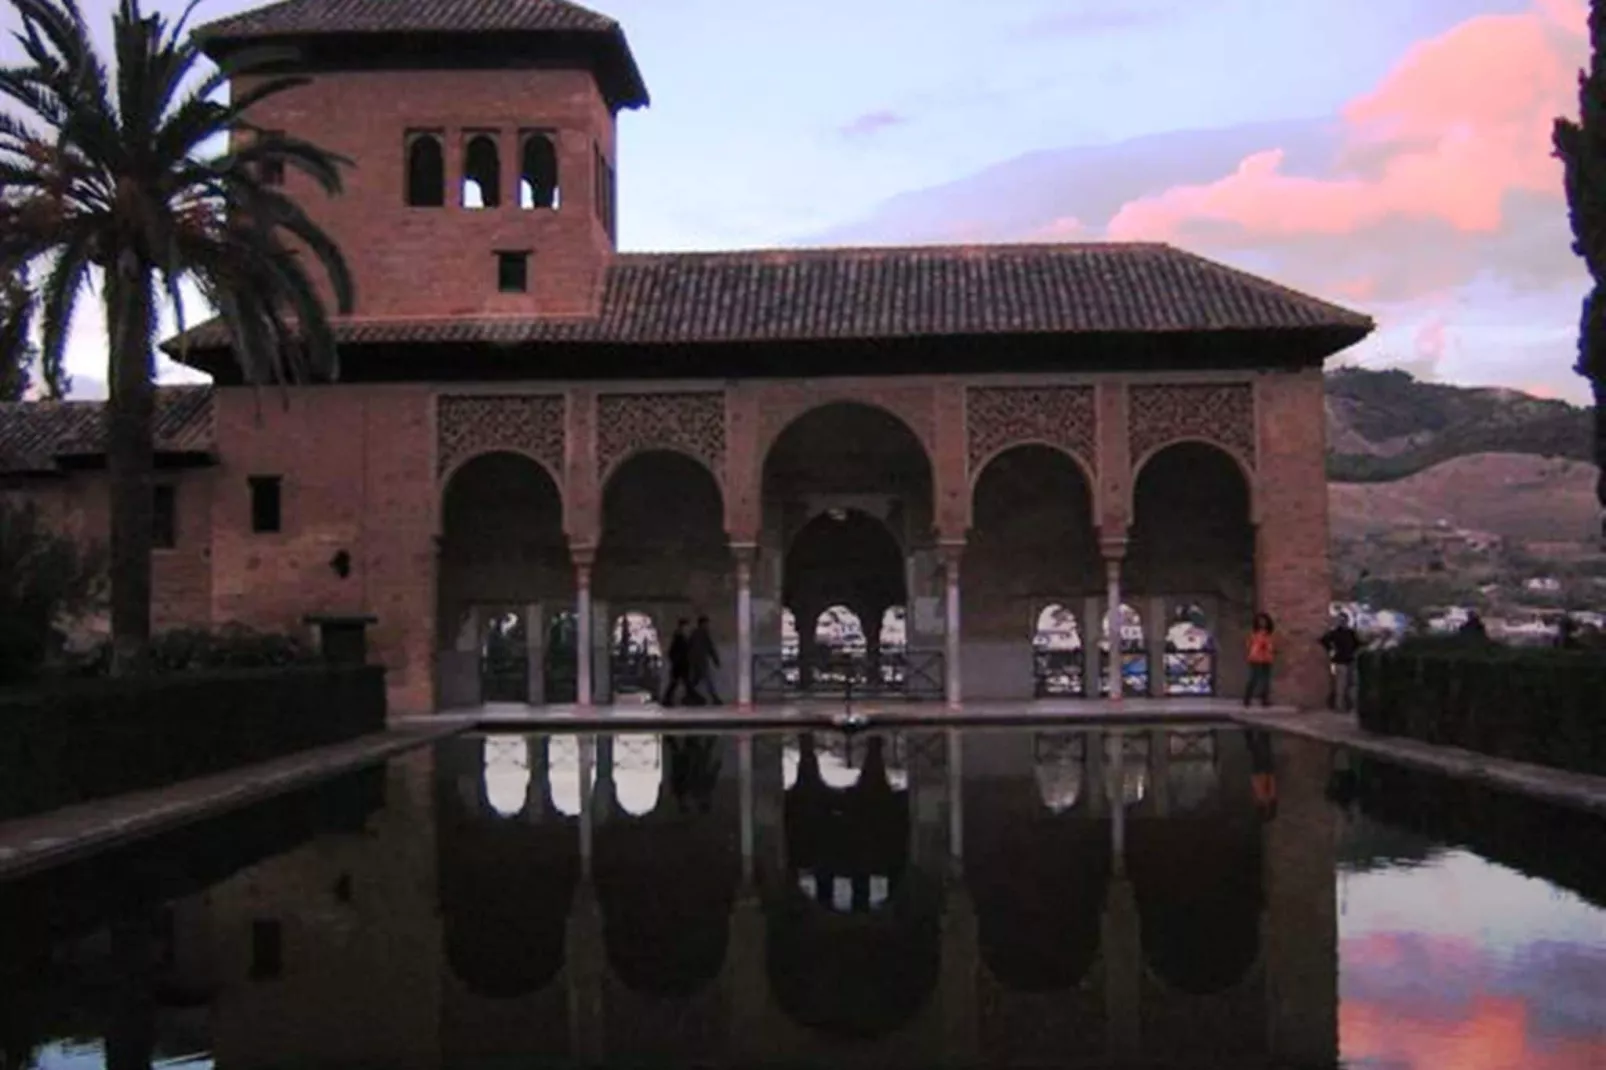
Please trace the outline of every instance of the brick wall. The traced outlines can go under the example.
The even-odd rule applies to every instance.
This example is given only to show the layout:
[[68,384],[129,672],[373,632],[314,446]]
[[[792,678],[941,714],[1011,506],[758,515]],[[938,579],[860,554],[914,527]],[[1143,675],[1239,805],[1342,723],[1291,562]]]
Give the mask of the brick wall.
[[[245,387],[219,388],[215,404],[219,465],[214,472],[212,616],[218,621],[238,620],[260,628],[297,629],[307,613],[371,613],[379,618],[370,635],[371,656],[386,666],[392,712],[424,712],[432,706],[436,494],[433,473],[431,389],[425,386],[349,386],[253,391]],[[281,532],[260,534],[251,532],[250,476],[281,477]],[[350,573],[342,579],[330,563],[341,549],[349,555]]]
[[1273,685],[1273,701],[1315,708],[1325,703],[1328,674],[1325,654],[1316,642],[1327,626],[1331,596],[1324,398],[1321,371],[1266,374],[1256,384],[1259,419],[1259,524],[1257,552],[1257,586],[1260,608],[1274,616],[1280,641],[1277,672]]
[[[253,110],[252,119],[261,126],[310,140],[353,161],[343,195],[332,203],[310,180],[291,169],[284,187],[335,238],[351,266],[358,286],[357,313],[366,316],[424,316],[587,313],[595,310],[601,276],[612,245],[595,209],[594,145],[615,161],[614,120],[589,71],[570,69],[523,69],[494,71],[364,71],[317,75],[309,84],[272,98]],[[518,195],[522,131],[549,131],[558,153],[561,205],[558,210],[520,210]],[[404,195],[409,132],[430,131],[442,139],[446,168],[446,206],[409,208]],[[501,207],[477,210],[462,207],[460,193],[468,137],[483,132],[493,133],[500,146]],[[500,250],[531,250],[528,293],[498,293],[495,253]]]

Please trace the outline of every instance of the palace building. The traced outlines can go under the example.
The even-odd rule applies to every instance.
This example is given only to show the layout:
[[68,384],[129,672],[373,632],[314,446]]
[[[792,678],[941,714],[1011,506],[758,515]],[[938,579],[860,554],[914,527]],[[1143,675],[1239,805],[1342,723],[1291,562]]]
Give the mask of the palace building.
[[[345,195],[331,202],[294,170],[277,177],[342,246],[357,279],[356,311],[338,322],[340,381],[262,392],[242,384],[218,324],[202,324],[166,347],[215,383],[160,392],[156,623],[299,629],[310,615],[369,617],[368,653],[387,667],[392,711],[411,714],[496,700],[600,704],[652,688],[676,620],[707,615],[720,646],[722,695],[743,703],[857,687],[949,701],[1071,696],[1231,694],[1243,684],[1242,640],[1254,611],[1273,614],[1282,642],[1275,700],[1310,705],[1326,695],[1322,632],[1330,600],[1322,365],[1373,329],[1367,317],[1164,244],[1069,244],[632,253],[617,249],[616,117],[649,97],[620,25],[565,0],[284,0],[197,31],[214,60],[266,42],[297,45],[309,82],[258,107],[255,123],[306,138],[352,159]],[[105,530],[99,410],[92,402],[9,406],[0,435],[0,480],[44,502],[87,538]]]

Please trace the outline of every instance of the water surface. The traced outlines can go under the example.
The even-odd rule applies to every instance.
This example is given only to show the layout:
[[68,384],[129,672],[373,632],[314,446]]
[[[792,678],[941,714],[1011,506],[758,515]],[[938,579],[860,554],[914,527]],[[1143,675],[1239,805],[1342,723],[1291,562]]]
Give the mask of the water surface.
[[910,731],[882,734],[474,735],[136,847],[0,887],[0,1067],[456,1067],[601,1065],[1371,1067],[1572,1069],[1606,1065],[1606,821],[1351,757],[1324,745],[1228,727],[1183,729]]

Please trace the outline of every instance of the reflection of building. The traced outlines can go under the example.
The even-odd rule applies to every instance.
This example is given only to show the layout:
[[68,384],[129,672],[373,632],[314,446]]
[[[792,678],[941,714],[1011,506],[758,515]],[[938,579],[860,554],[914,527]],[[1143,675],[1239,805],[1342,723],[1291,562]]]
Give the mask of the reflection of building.
[[[1369,319],[1165,245],[1112,244],[635,254],[617,250],[616,114],[648,103],[646,88],[618,25],[560,0],[496,7],[466,0],[370,5],[290,0],[213,23],[199,38],[215,58],[260,40],[303,45],[314,78],[251,111],[255,124],[313,140],[354,160],[344,199],[331,204],[292,168],[283,184],[342,245],[356,278],[356,314],[340,323],[342,383],[292,388],[280,407],[239,386],[218,323],[199,325],[178,353],[217,385],[164,392],[159,420],[158,620],[297,628],[308,612],[375,614],[371,648],[388,668],[392,709],[407,713],[505,698],[588,703],[612,698],[617,674],[609,622],[626,610],[651,615],[661,639],[676,616],[708,612],[726,649],[721,693],[750,699],[755,659],[780,659],[782,609],[807,622],[835,604],[872,623],[896,606],[907,611],[907,649],[923,656],[949,699],[1029,699],[1034,693],[1032,621],[1043,597],[1073,605],[1093,635],[1105,609],[1127,601],[1158,623],[1180,602],[1203,606],[1224,648],[1237,650],[1255,608],[1271,611],[1288,641],[1278,697],[1316,704],[1327,687],[1318,647],[1329,592],[1321,364],[1371,331]],[[104,529],[104,484],[93,408],[41,405],[0,418],[0,472],[92,532]],[[486,662],[485,622],[514,612],[524,620],[525,655]],[[1162,672],[1128,673],[1110,660],[1128,688],[1158,688]],[[800,684],[810,681],[815,633],[802,628]]]
[[[1315,748],[1277,741],[1278,809],[1269,819],[1254,804],[1244,732],[1152,730],[1035,733],[917,732],[885,737],[505,737],[455,740],[438,750],[432,779],[423,761],[403,762],[393,775],[392,804],[370,836],[315,844],[238,877],[214,892],[204,918],[219,949],[216,1051],[220,1068],[342,1062],[426,1067],[535,1055],[595,1061],[666,1056],[703,1065],[877,1065],[975,1061],[998,1065],[1105,1065],[1114,1059],[1219,1056],[1224,1066],[1329,1065],[1336,1060],[1334,835]],[[283,925],[282,977],[252,980],[247,936],[264,916]]]

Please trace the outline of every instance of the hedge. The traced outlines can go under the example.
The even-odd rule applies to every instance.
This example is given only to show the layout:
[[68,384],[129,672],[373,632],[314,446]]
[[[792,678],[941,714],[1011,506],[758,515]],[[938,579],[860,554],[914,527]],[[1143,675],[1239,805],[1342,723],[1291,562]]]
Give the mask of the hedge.
[[99,678],[62,680],[24,690],[0,691],[0,820],[214,773],[383,730],[386,710],[383,667],[317,664],[120,679]]
[[1606,775],[1606,656],[1598,651],[1511,647],[1485,641],[1453,640],[1405,644],[1392,650],[1366,652],[1360,660],[1358,711],[1360,725],[1370,732],[1395,735],[1581,772]]

